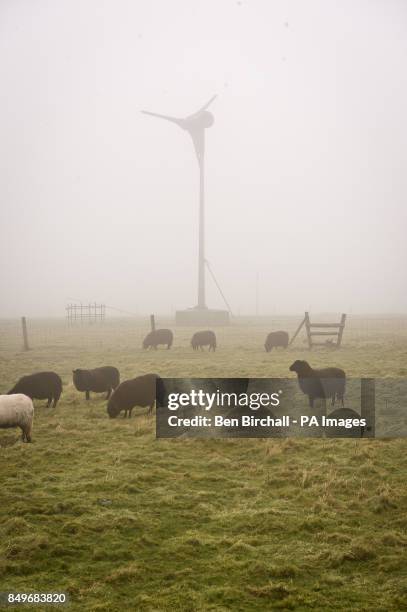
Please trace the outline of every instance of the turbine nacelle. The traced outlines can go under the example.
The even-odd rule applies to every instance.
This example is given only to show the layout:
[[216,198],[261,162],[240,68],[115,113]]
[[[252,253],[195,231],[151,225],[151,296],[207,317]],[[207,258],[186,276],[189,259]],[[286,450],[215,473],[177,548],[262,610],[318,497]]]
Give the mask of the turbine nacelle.
[[144,110],[140,112],[148,115],[169,121],[174,123],[183,129],[189,132],[193,142],[199,165],[203,162],[205,143],[204,130],[212,126],[214,122],[214,116],[210,112],[206,110],[216,97],[215,95],[202,107],[196,112],[184,118],[182,118],[156,113]]
[[214,122],[214,116],[209,111],[203,110],[196,113],[182,120],[181,119],[182,123],[181,127],[186,130],[193,131],[201,129],[206,129],[212,126]]

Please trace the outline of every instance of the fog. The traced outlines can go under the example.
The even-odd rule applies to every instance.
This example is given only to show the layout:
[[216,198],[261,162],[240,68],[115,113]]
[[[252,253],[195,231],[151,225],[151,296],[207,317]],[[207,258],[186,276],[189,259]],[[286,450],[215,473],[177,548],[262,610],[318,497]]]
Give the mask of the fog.
[[[1,285],[0,316],[63,316],[66,303],[73,299],[102,302],[132,313],[168,313],[197,304],[199,168],[190,137],[176,125],[141,114],[142,109],[184,117],[199,109],[215,93],[217,97],[210,107],[216,122],[206,133],[206,256],[234,312],[259,314],[315,312],[407,312],[406,270],[407,190],[407,4],[402,0],[290,0],[136,0],[0,0],[0,191],[1,213],[0,269]],[[207,275],[207,302],[210,307],[223,307],[222,297]]]

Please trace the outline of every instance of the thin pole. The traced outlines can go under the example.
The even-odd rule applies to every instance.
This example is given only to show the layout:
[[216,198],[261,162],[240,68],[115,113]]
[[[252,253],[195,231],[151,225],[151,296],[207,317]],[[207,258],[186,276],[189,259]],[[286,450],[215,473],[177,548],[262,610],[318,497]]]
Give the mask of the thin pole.
[[199,160],[200,178],[200,188],[199,211],[199,241],[198,264],[198,308],[202,309],[206,309],[205,288],[205,243],[204,245],[205,237],[205,221],[204,217],[205,213],[204,204],[204,157]]
[[366,419],[368,429],[364,437],[375,437],[375,378],[361,378],[361,417]]
[[208,270],[215,284],[218,289],[223,300],[227,308],[229,313],[233,316],[233,314],[224,294],[223,293],[221,288],[207,260],[205,260]]

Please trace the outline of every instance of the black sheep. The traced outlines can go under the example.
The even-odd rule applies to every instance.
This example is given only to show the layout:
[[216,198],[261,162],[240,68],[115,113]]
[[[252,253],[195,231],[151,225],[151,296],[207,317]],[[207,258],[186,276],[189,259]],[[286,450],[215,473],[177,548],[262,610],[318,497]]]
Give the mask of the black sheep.
[[55,408],[62,392],[62,381],[58,374],[54,372],[45,371],[47,372],[40,372],[25,376],[19,379],[15,386],[8,392],[8,395],[21,393],[26,395],[32,399],[47,399],[47,407],[49,407],[53,401],[53,407]]
[[216,336],[214,332],[210,330],[202,331],[197,332],[192,336],[191,343],[193,350],[198,350],[200,347],[202,351],[204,346],[209,346],[209,350],[215,351],[217,346],[216,341]]
[[145,338],[143,342],[143,348],[146,349],[152,347],[156,350],[158,345],[167,345],[167,349],[171,348],[173,341],[173,334],[171,330],[167,329],[156,329],[158,330],[151,331]]
[[342,369],[331,367],[320,369],[314,369],[305,361],[297,360],[288,368],[292,371],[297,373],[299,385],[304,394],[308,395],[310,408],[313,408],[315,398],[331,398],[333,406],[335,403],[335,399],[341,400],[342,407],[344,403],[344,397],[346,382],[346,374]]
[[124,409],[124,418],[128,415],[130,419],[132,410],[135,406],[144,407],[149,407],[148,415],[152,412],[155,400],[158,406],[163,406],[165,392],[165,388],[162,380],[157,374],[148,374],[124,381],[115,389],[108,402],[107,410],[110,418],[114,418]]
[[[365,427],[365,426],[358,425],[351,428],[347,428],[340,426],[330,426],[325,428],[325,433],[327,437],[344,438],[359,438],[364,437],[365,432],[371,430],[370,426]],[[327,418],[340,420],[341,419],[350,419],[352,420],[361,418],[360,414],[351,409],[343,408],[334,410]]]
[[73,382],[76,389],[85,393],[86,400],[89,400],[90,396],[90,392],[100,393],[107,392],[106,400],[110,398],[111,392],[120,384],[120,374],[117,368],[110,366],[103,366],[91,370],[83,369],[77,369],[73,370]]
[[283,331],[278,331],[269,333],[264,344],[266,352],[270,352],[274,347],[280,347],[287,348],[289,341],[289,336],[287,332]]

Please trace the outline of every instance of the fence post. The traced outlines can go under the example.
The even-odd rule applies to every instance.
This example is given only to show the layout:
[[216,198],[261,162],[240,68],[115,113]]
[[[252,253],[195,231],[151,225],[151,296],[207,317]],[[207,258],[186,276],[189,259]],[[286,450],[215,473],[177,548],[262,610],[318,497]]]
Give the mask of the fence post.
[[154,332],[156,328],[155,325],[155,316],[156,315],[152,314],[150,316],[151,331],[153,331]]
[[312,348],[311,326],[310,322],[309,313],[310,312],[305,312],[305,318],[304,318],[307,335],[309,349],[311,350]]
[[24,317],[21,317],[22,328],[23,338],[23,347],[25,351],[28,351],[29,349],[28,339],[26,321],[26,317],[22,316]]
[[340,348],[341,344],[346,321],[346,315],[344,312],[341,317],[340,325],[339,330],[337,341],[337,348]]

